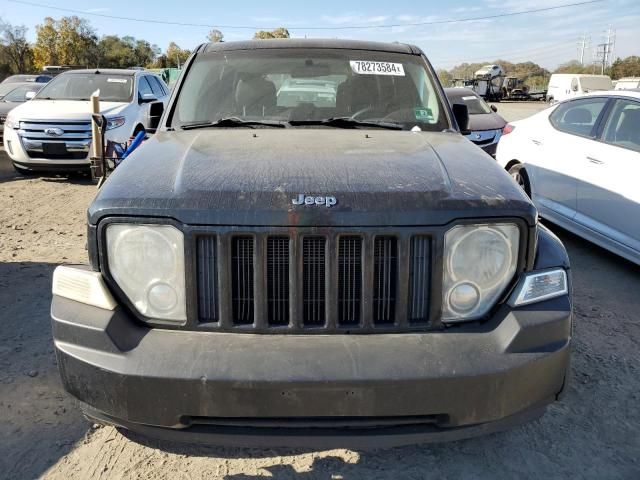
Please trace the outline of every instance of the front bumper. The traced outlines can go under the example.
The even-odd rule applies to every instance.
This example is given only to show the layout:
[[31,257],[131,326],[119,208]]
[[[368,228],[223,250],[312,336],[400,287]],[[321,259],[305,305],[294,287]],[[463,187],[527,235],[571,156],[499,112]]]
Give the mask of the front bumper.
[[457,439],[488,433],[538,416],[563,391],[569,366],[571,329],[571,307],[568,295],[514,309],[504,304],[485,325],[467,325],[439,332],[354,335],[290,335],[180,331],[148,328],[135,321],[121,306],[108,311],[54,295],[52,306],[53,333],[60,371],[65,388],[86,405],[85,412],[91,417],[151,436],[228,445],[259,446],[343,447],[361,448]]

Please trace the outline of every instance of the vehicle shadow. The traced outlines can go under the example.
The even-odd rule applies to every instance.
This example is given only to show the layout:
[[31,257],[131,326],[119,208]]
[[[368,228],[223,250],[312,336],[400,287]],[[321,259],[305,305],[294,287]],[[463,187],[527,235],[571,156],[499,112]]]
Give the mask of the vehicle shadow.
[[86,433],[89,425],[83,418],[74,402],[63,390],[59,377],[52,341],[49,312],[51,297],[51,277],[56,264],[23,262],[12,263],[0,262],[0,439],[0,478],[38,478],[52,465],[69,452]]
[[16,182],[28,180],[39,179],[46,182],[64,182],[83,185],[89,185],[93,183],[89,174],[77,173],[34,172],[26,175],[16,172],[11,163],[10,159],[2,147],[0,147],[0,183]]

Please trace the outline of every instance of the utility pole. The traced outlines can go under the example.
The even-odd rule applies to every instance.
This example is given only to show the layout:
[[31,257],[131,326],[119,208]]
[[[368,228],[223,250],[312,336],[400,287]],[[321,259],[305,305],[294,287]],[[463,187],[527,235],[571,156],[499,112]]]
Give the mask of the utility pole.
[[606,39],[605,43],[598,44],[596,54],[597,58],[600,60],[601,70],[601,74],[604,74],[607,67],[611,66],[613,53],[615,38],[615,33],[612,29],[610,24],[606,33]]
[[580,53],[580,62],[583,67],[584,65],[585,50],[589,47],[590,39],[587,35],[586,33],[582,35],[579,45]]

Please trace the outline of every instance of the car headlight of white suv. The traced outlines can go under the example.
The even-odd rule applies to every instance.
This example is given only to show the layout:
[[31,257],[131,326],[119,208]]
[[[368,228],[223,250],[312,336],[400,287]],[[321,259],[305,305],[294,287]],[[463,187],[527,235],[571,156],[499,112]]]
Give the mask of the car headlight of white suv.
[[119,127],[125,124],[126,122],[126,118],[124,117],[113,117],[107,119],[107,125],[106,130],[111,130]]
[[445,241],[443,291],[443,304],[442,321],[446,323],[478,319],[484,316],[503,293],[513,278],[517,268],[520,233],[518,225],[507,223],[499,224],[456,225],[445,233]]
[[185,268],[184,253],[184,237],[181,231],[170,225],[115,224],[109,224],[106,230],[107,258],[110,275],[140,314],[149,318],[182,323],[186,320]]
[[19,126],[20,122],[14,118],[11,114],[8,114],[5,120],[4,125],[6,128],[13,129],[18,129],[20,125]]

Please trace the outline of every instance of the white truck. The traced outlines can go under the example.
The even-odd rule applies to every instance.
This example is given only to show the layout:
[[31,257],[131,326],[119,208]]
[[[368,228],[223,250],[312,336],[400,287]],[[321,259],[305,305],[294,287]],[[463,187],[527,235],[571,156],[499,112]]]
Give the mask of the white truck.
[[32,101],[24,103],[11,111],[5,119],[3,144],[17,172],[25,174],[35,171],[89,171],[90,164],[91,126],[90,95],[97,90],[100,92],[100,111],[108,120],[105,140],[125,144],[130,138],[150,126],[150,104],[159,101],[167,103],[170,91],[159,76],[146,71],[108,69],[94,70],[73,70],[60,74],[39,91]]
[[474,77],[473,90],[480,96],[489,101],[501,100],[503,93],[503,85],[505,77],[503,70],[499,65],[486,65],[475,72]]
[[640,89],[640,77],[625,77],[618,80],[615,85],[615,90],[625,90]]
[[610,76],[605,75],[575,74],[553,74],[550,78],[549,85],[547,91],[547,101],[552,104],[573,97],[582,95],[589,92],[598,91],[605,91],[614,89]]

